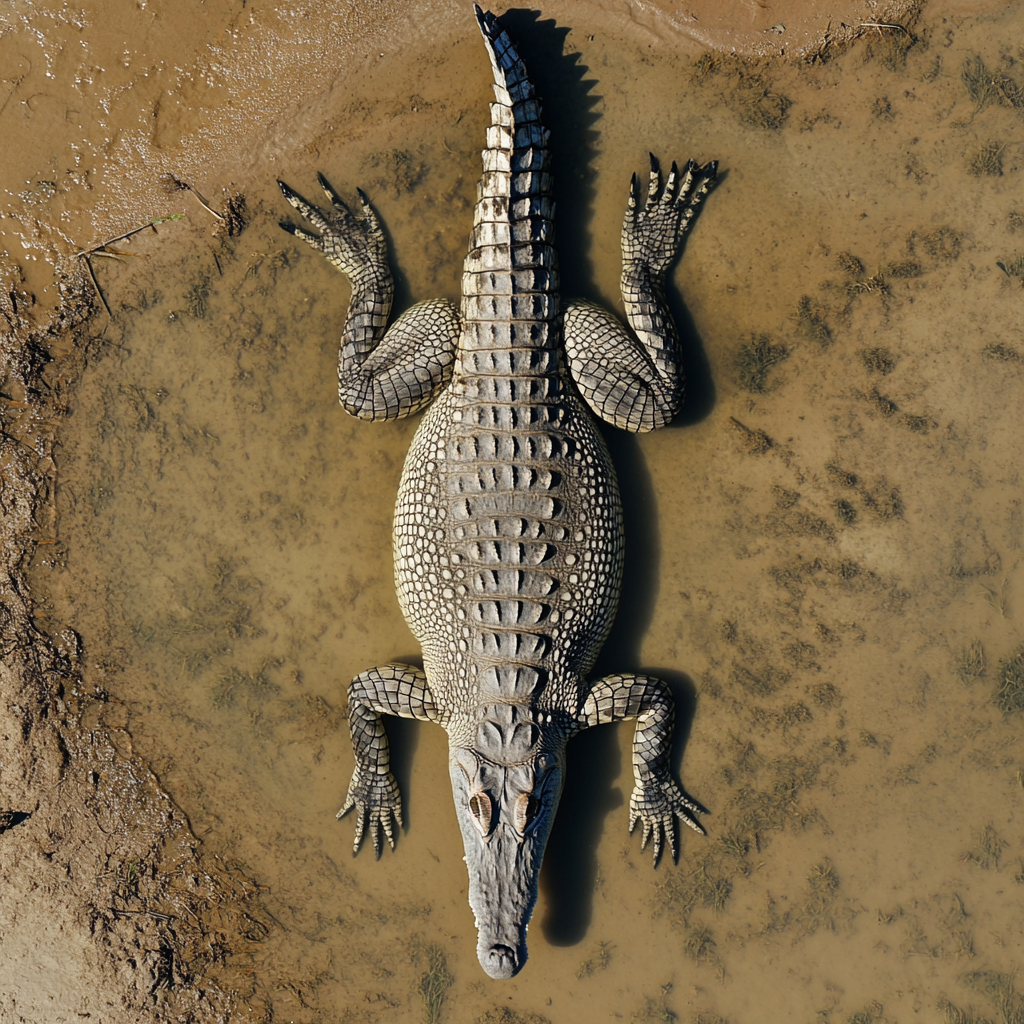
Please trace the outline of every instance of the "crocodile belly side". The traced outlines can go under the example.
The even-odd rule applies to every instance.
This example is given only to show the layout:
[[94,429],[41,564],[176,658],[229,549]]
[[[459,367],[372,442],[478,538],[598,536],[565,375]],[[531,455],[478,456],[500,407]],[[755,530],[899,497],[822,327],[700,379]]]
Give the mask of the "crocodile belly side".
[[393,533],[394,571],[397,595],[404,617],[428,660],[454,643],[455,627],[450,598],[444,595],[450,590],[451,574],[447,552],[450,543],[448,535],[448,512],[441,498],[441,476],[451,402],[450,390],[446,389],[430,406],[418,428],[406,456],[396,502]]

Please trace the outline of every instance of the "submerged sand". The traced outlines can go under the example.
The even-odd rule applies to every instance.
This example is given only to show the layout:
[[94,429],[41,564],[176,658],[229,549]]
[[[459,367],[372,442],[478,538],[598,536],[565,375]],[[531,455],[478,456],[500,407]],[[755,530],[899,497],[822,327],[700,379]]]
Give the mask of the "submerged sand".
[[[719,159],[721,172],[674,275],[671,301],[683,330],[691,400],[676,426],[639,439],[607,431],[627,498],[628,555],[623,610],[597,671],[652,671],[671,682],[680,706],[677,762],[685,787],[709,809],[707,838],[686,834],[679,862],[654,869],[626,830],[630,727],[596,730],[575,741],[523,974],[499,985],[480,973],[440,729],[401,722],[391,731],[409,819],[394,855],[350,857],[351,823],[333,821],[351,770],[343,687],[363,667],[417,654],[395,601],[388,544],[397,479],[416,421],[373,426],[345,418],[334,398],[334,363],[348,286],[276,225],[289,211],[272,185],[276,175],[312,196],[318,169],[346,194],[366,188],[389,228],[402,304],[458,291],[489,90],[485,54],[462,5],[390,11],[202,7],[189,25],[145,3],[126,22],[127,68],[104,58],[81,94],[81,133],[28,134],[12,156],[30,187],[8,198],[3,402],[4,562],[0,1007],[11,1020],[508,1021],[1014,1020],[1024,1004],[1012,980],[1021,959],[1021,546],[1024,540],[1017,443],[1022,374],[1020,153],[1023,16],[998,5],[931,5],[920,11],[802,8],[852,26],[848,39],[753,59],[753,45],[715,35],[703,10],[704,51],[677,7],[582,5],[509,15],[555,131],[559,242],[567,292],[617,306],[618,231],[627,180],[647,157]],[[11,95],[26,122],[60,93],[20,95],[40,72],[66,88],[75,32],[99,50],[98,11],[45,18],[20,10],[0,48],[30,60]],[[74,252],[163,216],[179,215],[112,247],[136,256],[92,261],[109,317]],[[787,9],[748,4],[749,35],[798,18]],[[219,212],[235,198],[236,223],[221,223],[165,176],[189,183]]]

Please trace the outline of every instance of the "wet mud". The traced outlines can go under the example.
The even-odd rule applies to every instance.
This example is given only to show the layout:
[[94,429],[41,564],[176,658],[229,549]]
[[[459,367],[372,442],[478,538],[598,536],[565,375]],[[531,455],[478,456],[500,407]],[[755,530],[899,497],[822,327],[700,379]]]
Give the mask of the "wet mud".
[[[932,5],[785,61],[710,51],[669,32],[652,40],[603,8],[597,21],[512,10],[506,18],[537,81],[554,135],[559,244],[566,293],[617,307],[618,233],[629,175],[657,156],[720,160],[720,177],[673,272],[671,295],[689,377],[688,405],[672,427],[641,438],[606,430],[626,497],[627,567],[621,612],[595,672],[646,671],[669,680],[678,705],[676,764],[686,789],[709,808],[707,838],[685,833],[678,862],[653,865],[627,830],[631,725],[594,730],[575,739],[522,975],[497,984],[480,973],[441,729],[388,720],[407,820],[394,854],[351,856],[352,822],[334,820],[352,769],[344,706],[346,681],[365,667],[418,655],[394,597],[389,533],[398,477],[417,420],[375,425],[346,418],[334,397],[337,342],[349,291],[342,277],[277,226],[290,212],[272,183],[276,175],[312,198],[318,169],[346,196],[364,187],[387,225],[401,306],[438,295],[457,298],[490,87],[484,50],[462,21],[443,50],[403,33],[390,56],[342,76],[242,168],[221,178],[169,159],[146,172],[147,206],[56,259],[63,290],[47,298],[8,246],[3,361],[3,671],[0,860],[4,889],[0,1008],[13,1020],[481,1021],[869,1022],[1018,1020],[1024,1010],[1014,973],[1022,963],[1024,637],[1019,412],[1023,372],[1024,201],[1020,197],[1024,17],[1013,9]],[[154,220],[150,227],[85,259],[74,253]]]

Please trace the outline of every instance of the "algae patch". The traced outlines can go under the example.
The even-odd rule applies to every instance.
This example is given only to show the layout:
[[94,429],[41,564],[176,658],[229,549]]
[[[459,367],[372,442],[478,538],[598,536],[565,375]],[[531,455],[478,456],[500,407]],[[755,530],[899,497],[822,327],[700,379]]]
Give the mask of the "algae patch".
[[999,665],[997,689],[993,701],[1005,716],[1024,711],[1024,647],[1011,656],[1003,660]]
[[743,390],[753,394],[763,394],[769,390],[768,376],[773,367],[785,360],[790,353],[784,346],[774,344],[768,335],[762,333],[741,346],[736,358],[738,386]]

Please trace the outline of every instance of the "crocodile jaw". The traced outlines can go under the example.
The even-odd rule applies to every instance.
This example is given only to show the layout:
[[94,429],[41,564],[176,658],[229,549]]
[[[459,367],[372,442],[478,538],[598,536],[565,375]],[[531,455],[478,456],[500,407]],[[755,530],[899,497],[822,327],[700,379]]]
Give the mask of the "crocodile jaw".
[[[486,762],[467,772],[468,763],[479,759],[474,752],[464,749],[451,751],[450,772],[456,811],[463,837],[469,880],[469,902],[475,916],[478,933],[477,955],[483,970],[494,979],[508,979],[519,973],[527,959],[526,933],[538,893],[538,879],[544,852],[561,792],[564,766],[562,758],[538,760],[536,766],[498,766]],[[481,777],[489,783],[493,797],[493,826],[487,835],[482,834],[481,825],[469,808],[474,792],[480,792]],[[536,812],[522,833],[515,827],[515,800],[520,794],[535,793]],[[523,770],[536,780],[535,787],[522,786]]]

